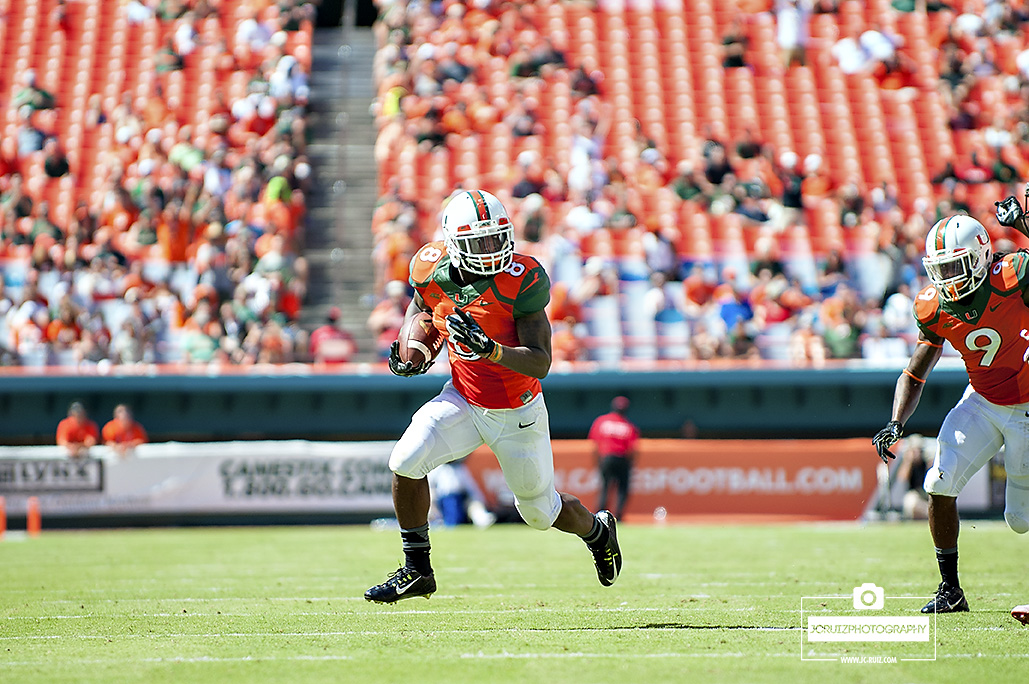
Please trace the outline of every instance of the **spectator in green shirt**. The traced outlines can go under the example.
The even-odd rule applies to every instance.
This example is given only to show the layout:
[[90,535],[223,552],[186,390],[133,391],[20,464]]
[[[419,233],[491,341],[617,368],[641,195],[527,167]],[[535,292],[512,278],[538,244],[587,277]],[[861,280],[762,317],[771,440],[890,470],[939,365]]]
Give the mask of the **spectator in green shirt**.
[[19,109],[24,106],[28,107],[33,111],[47,109],[53,109],[56,105],[56,100],[52,94],[44,90],[37,87],[36,76],[34,69],[24,71],[23,80],[24,87],[17,93],[12,101],[12,105],[15,109]]

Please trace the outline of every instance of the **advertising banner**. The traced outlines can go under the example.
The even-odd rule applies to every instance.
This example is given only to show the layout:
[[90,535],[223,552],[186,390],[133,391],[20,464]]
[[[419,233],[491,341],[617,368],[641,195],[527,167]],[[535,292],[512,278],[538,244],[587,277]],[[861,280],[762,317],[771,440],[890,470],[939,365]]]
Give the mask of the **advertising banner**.
[[168,443],[141,445],[132,456],[123,460],[103,448],[94,448],[96,458],[70,460],[56,447],[0,449],[0,495],[6,498],[9,511],[20,511],[27,496],[38,496],[43,515],[76,516],[126,514],[332,513],[392,514],[391,477],[387,464],[391,442],[358,442],[348,443],[281,441],[276,442]]
[[[388,458],[394,442],[311,442],[298,440],[212,443],[165,443],[141,445],[134,455],[123,460],[104,448],[95,448],[91,459],[71,460],[57,447],[0,447],[0,491],[11,514],[20,515],[28,496],[38,496],[44,515],[76,516],[193,514],[204,515],[343,513],[372,517],[393,517]],[[727,516],[803,520],[856,520],[877,496],[877,459],[868,439],[820,440],[669,440],[642,440],[633,469],[627,515],[659,521],[669,516]],[[600,486],[591,443],[585,440],[553,441],[556,488],[578,496],[591,510],[596,508]],[[466,463],[492,507],[504,508],[513,502],[493,453],[484,447],[471,455]],[[983,488],[971,481],[958,502],[985,510],[988,481],[983,474]],[[614,506],[613,491],[608,506]]]
[[[781,516],[798,519],[854,520],[860,517],[877,489],[876,468],[879,462],[867,439],[834,440],[641,440],[632,473],[630,492],[626,513],[661,518],[666,515],[684,516],[723,515]],[[594,460],[592,443],[585,439],[553,442],[556,488],[579,497],[592,510],[598,499],[600,480]],[[495,505],[511,499],[498,464],[488,449],[477,450],[467,462],[487,498]],[[607,501],[613,506],[613,491]]]

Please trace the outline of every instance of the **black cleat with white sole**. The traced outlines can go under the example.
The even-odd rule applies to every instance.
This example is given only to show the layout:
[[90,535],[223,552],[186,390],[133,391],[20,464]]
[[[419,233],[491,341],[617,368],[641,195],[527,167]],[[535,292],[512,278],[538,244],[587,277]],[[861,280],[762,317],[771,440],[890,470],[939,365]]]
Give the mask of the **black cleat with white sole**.
[[369,588],[364,594],[365,600],[381,603],[392,603],[404,599],[416,597],[423,597],[427,599],[436,591],[436,584],[433,574],[424,575],[412,568],[401,566],[398,570],[394,571],[384,583]]
[[965,612],[969,612],[969,606],[962,590],[958,587],[952,587],[945,582],[941,582],[937,590],[934,598],[921,609],[921,613],[944,613]]
[[610,586],[617,580],[622,564],[622,559],[617,539],[616,522],[615,517],[607,510],[601,510],[596,515],[597,520],[605,527],[608,533],[606,544],[589,547],[593,555],[599,581],[604,586]]

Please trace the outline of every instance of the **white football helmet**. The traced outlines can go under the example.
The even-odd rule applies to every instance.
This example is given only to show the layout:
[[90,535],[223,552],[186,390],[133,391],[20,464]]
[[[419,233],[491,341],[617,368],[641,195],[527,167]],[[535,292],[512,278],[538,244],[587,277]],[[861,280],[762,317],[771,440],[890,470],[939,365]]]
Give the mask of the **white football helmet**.
[[453,197],[445,207],[442,217],[442,229],[443,239],[452,262],[460,269],[481,276],[492,276],[504,271],[511,265],[514,252],[514,241],[513,226],[502,203],[490,193],[479,190],[461,191]]
[[949,301],[956,301],[975,291],[986,277],[992,256],[992,248],[990,238],[984,226],[978,221],[966,215],[954,215],[937,222],[929,232],[926,242],[926,255],[922,261],[930,279],[942,298]]

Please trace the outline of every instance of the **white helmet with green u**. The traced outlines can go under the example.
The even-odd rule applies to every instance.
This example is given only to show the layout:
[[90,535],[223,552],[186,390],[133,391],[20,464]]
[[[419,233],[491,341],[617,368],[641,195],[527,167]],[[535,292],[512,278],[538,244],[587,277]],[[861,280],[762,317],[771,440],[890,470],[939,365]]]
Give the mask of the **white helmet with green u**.
[[926,242],[926,255],[922,261],[930,279],[942,298],[949,301],[956,301],[975,291],[986,277],[992,256],[992,248],[989,234],[980,222],[967,215],[955,215],[940,220],[930,229]]
[[514,252],[514,239],[513,226],[503,205],[493,194],[479,190],[462,191],[451,198],[441,216],[443,238],[452,262],[459,268],[479,276],[493,276],[507,269],[512,263]]

